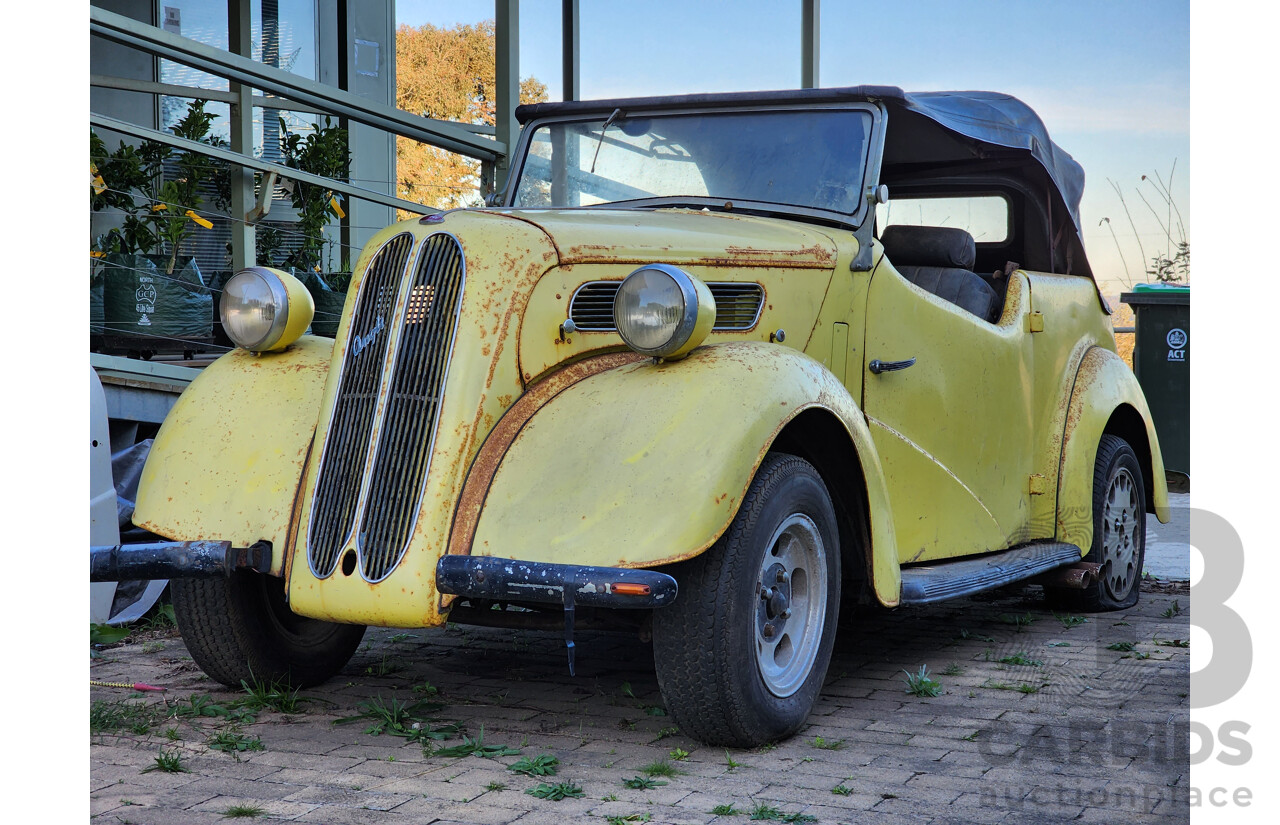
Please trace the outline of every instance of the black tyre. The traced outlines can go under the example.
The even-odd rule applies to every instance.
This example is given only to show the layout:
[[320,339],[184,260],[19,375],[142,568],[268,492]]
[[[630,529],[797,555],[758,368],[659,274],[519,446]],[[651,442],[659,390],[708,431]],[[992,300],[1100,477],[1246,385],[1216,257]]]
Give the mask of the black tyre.
[[1123,439],[1105,434],[1100,441],[1096,460],[1093,487],[1094,534],[1091,548],[1084,561],[1102,564],[1098,582],[1084,590],[1046,588],[1046,596],[1051,606],[1087,612],[1102,612],[1130,608],[1138,602],[1145,555],[1145,532],[1146,498],[1142,470],[1134,451]]
[[344,625],[299,616],[288,609],[284,596],[285,585],[281,578],[241,570],[228,579],[176,579],[171,581],[172,599],[179,630],[192,657],[208,676],[226,685],[237,688],[243,680],[280,681],[297,688],[320,684],[341,670],[357,648],[365,632],[364,625]]
[[787,736],[802,726],[820,692],[830,660],[837,626],[841,579],[839,533],[830,494],[816,470],[801,457],[772,453],[763,461],[729,529],[707,552],[673,570],[681,588],[674,604],[654,611],[653,632],[656,674],[668,711],[685,734],[712,746],[752,747]]

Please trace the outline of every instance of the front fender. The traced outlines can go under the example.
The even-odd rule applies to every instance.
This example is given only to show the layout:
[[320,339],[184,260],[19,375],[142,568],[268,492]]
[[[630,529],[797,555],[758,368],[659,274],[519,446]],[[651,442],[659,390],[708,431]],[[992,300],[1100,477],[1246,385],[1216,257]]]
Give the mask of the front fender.
[[281,575],[298,487],[313,436],[333,345],[332,339],[304,336],[283,352],[255,355],[242,349],[233,350],[206,367],[181,395],[156,436],[141,477],[134,519],[137,525],[169,539],[184,541],[218,539],[244,548],[262,539],[273,543],[271,573]]
[[1166,477],[1156,432],[1145,397],[1132,371],[1116,353],[1102,347],[1093,347],[1085,355],[1078,369],[1065,423],[1058,484],[1057,535],[1059,540],[1076,545],[1086,552],[1092,543],[1094,528],[1092,501],[1095,460],[1100,439],[1106,433],[1120,427],[1150,474],[1148,491],[1153,511],[1160,522],[1167,523],[1170,517]]
[[455,520],[449,552],[517,558],[528,561],[636,568],[664,565],[694,557],[709,548],[730,525],[761,461],[784,426],[804,409],[825,408],[841,421],[863,465],[872,541],[872,571],[878,598],[890,606],[899,600],[900,576],[883,473],[862,413],[841,383],[819,363],[795,350],[755,341],[702,347],[682,361],[657,364],[628,352],[577,363],[532,387],[494,430],[471,470]]

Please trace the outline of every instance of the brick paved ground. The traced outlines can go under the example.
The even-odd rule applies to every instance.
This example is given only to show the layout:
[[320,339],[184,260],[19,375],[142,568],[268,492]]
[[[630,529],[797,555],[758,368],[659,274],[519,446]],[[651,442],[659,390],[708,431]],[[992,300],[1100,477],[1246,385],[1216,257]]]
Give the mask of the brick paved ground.
[[[1070,626],[1044,607],[1034,586],[936,606],[862,615],[844,623],[825,689],[806,730],[775,747],[745,752],[705,747],[679,734],[661,711],[649,646],[628,635],[580,633],[577,678],[569,677],[558,634],[458,628],[424,631],[373,630],[344,673],[308,696],[299,713],[258,712],[254,721],[164,716],[203,693],[222,703],[240,698],[201,675],[175,634],[108,649],[91,663],[91,679],[165,684],[165,699],[95,686],[90,697],[99,719],[141,704],[155,712],[148,731],[91,733],[91,812],[96,822],[221,823],[235,806],[260,809],[262,816],[302,823],[560,823],[576,821],[743,822],[768,807],[793,821],[892,823],[1188,822],[1189,606],[1187,584],[1146,584],[1138,608]],[[509,745],[529,757],[551,752],[560,760],[558,776],[538,780],[506,770],[518,757],[430,757],[419,743],[367,732],[368,721],[334,725],[372,697],[411,703],[429,682],[445,705],[430,716],[463,725],[487,745]],[[905,693],[903,672],[923,666],[942,684],[942,696],[920,699]],[[663,758],[679,771],[651,789],[624,788],[623,781]],[[550,802],[524,793],[543,781],[580,785],[586,796]],[[221,732],[226,742],[259,740],[263,749],[231,754],[210,748],[210,739]],[[151,770],[159,753],[177,754],[186,773]],[[739,815],[713,815],[713,808],[732,805]]]

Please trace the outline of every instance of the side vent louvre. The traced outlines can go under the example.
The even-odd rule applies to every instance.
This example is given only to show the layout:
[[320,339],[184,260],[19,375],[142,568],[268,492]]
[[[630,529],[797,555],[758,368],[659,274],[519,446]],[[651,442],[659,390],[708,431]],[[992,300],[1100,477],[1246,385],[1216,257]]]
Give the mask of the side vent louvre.
[[[739,331],[751,329],[758,321],[764,298],[764,289],[760,284],[749,282],[715,282],[707,284],[716,302],[717,314],[713,331]],[[621,281],[593,281],[581,285],[571,298],[569,316],[579,330],[609,332],[616,331],[612,311],[614,298]]]

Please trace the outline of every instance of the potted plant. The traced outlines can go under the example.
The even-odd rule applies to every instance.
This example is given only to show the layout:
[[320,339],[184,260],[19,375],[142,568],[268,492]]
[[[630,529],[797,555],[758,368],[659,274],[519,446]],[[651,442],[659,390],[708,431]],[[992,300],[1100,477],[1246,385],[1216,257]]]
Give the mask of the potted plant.
[[[337,196],[332,190],[313,184],[293,181],[290,196],[298,217],[296,227],[302,243],[284,259],[284,266],[291,268],[312,294],[317,309],[312,327],[314,334],[335,337],[346,296],[346,289],[350,279],[350,268],[347,256],[340,256],[341,266],[336,272],[332,268],[332,242],[325,239],[324,230],[332,219],[345,217]],[[306,135],[290,131],[282,118],[280,125],[283,138],[282,152],[286,166],[326,178],[345,179],[349,176],[350,158],[348,132],[326,119]]]
[[[218,179],[227,175],[218,162],[192,152],[175,152],[171,147],[152,141],[143,141],[136,147],[123,142],[111,153],[99,136],[91,131],[91,206],[94,211],[114,210],[123,216],[119,226],[108,229],[95,240],[95,258],[102,263],[99,285],[91,281],[91,289],[102,286],[102,331],[108,335],[133,337],[127,348],[144,353],[166,348],[170,340],[208,339],[212,333],[212,297],[192,256],[183,254],[183,246],[199,228],[213,225],[196,211],[203,205],[202,186],[212,183],[219,192]],[[196,100],[173,130],[176,136],[208,143],[213,116],[204,111],[206,101]],[[177,174],[165,180],[165,163],[172,160]]]

